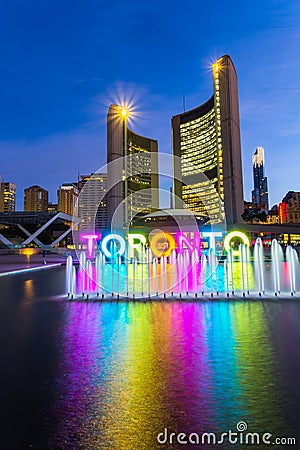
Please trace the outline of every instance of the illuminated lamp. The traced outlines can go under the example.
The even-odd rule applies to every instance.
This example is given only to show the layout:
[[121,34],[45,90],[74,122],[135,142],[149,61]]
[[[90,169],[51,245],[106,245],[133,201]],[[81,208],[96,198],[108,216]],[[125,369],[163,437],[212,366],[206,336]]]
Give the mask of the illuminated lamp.
[[36,252],[31,248],[27,248],[23,250],[21,250],[21,254],[27,255],[26,256],[27,258],[31,258],[29,257],[31,256]]

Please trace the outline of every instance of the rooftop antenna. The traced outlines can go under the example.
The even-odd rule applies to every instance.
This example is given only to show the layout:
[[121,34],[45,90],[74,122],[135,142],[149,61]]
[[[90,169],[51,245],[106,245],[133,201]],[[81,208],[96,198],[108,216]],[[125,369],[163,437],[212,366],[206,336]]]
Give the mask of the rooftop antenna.
[[183,107],[184,113],[186,110],[186,97],[184,93],[183,95]]

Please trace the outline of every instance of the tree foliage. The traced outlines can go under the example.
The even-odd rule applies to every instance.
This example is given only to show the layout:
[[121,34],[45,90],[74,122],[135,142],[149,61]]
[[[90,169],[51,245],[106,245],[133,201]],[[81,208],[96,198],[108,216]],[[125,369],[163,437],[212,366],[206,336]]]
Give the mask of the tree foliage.
[[251,222],[249,223],[258,222],[266,222],[267,220],[267,215],[265,211],[258,209],[245,209],[244,212],[241,217],[246,222]]

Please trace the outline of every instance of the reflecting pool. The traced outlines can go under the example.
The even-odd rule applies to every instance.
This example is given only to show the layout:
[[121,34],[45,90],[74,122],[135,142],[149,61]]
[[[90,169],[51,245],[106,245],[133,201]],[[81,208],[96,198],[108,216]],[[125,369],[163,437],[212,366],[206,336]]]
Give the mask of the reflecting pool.
[[[118,302],[71,302],[65,299],[65,273],[61,268],[48,271],[0,278],[1,412],[1,441],[3,449],[85,449],[140,450],[190,448],[231,448],[230,444],[205,446],[170,444],[158,444],[156,436],[166,428],[173,433],[225,432],[230,429],[235,430],[237,422],[246,421],[249,431],[260,433],[269,432],[275,437],[295,437],[299,439],[300,399],[299,379],[300,367],[300,305],[298,300],[234,300]],[[233,448],[260,448],[247,445]],[[274,445],[269,448],[289,448]]]

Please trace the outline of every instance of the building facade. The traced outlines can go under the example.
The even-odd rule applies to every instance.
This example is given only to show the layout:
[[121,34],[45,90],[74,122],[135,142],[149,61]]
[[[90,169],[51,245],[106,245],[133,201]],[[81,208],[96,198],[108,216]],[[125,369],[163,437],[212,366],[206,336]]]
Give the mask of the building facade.
[[93,173],[89,175],[81,175],[78,184],[79,191],[78,204],[78,213],[81,220],[80,229],[89,231],[95,229],[96,231],[105,230],[107,227],[107,173]]
[[279,217],[280,223],[291,223],[300,224],[300,192],[290,191],[285,195],[282,201],[279,205]]
[[77,211],[75,211],[77,204],[77,203],[79,192],[77,184],[73,183],[63,183],[59,188],[57,192],[58,202],[58,211],[71,215],[77,214]]
[[264,151],[263,147],[257,147],[252,157],[253,175],[254,184],[254,188],[252,191],[252,203],[261,209],[267,212],[269,208],[268,191],[268,184],[267,177],[265,177],[265,170]]
[[158,192],[158,145],[157,141],[137,134],[130,130],[128,126],[129,111],[117,105],[111,105],[108,112],[107,125],[107,152],[108,174],[108,223],[114,227],[119,228],[129,225],[135,215],[143,212],[150,213],[152,209],[158,208],[159,199]]
[[242,222],[241,215],[243,211],[243,189],[238,95],[238,84],[235,68],[230,57],[227,55],[220,58],[213,66],[213,73],[214,93],[210,99],[195,109],[177,115],[172,118],[174,168],[173,166],[175,203],[176,209],[184,206],[197,213],[209,215],[211,224],[225,221],[229,224]]
[[16,185],[10,182],[2,182],[1,180],[0,185],[0,212],[14,212],[16,208]]
[[48,202],[47,212],[51,214],[57,214],[58,212],[58,204],[56,203]]
[[24,212],[46,212],[48,209],[48,191],[39,186],[35,185],[30,187],[29,187],[24,190]]
[[267,223],[270,224],[279,224],[280,222],[279,214],[279,210],[278,205],[273,205],[271,209],[269,209],[267,217]]

